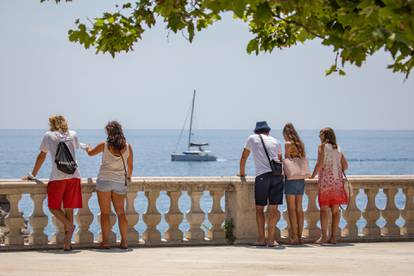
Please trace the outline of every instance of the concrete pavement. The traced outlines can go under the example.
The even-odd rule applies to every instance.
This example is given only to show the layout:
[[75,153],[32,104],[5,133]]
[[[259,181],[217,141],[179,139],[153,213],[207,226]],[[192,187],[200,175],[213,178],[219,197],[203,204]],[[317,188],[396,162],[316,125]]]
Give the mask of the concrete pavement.
[[372,243],[340,244],[333,246],[306,245],[302,246],[283,246],[278,249],[259,248],[246,246],[186,247],[139,248],[128,251],[122,251],[118,249],[104,250],[77,250],[67,253],[59,250],[14,252],[0,252],[0,275],[14,276],[19,275],[29,276],[40,275],[44,276],[51,275],[145,275],[290,275],[414,275],[414,242],[392,242],[388,243]]

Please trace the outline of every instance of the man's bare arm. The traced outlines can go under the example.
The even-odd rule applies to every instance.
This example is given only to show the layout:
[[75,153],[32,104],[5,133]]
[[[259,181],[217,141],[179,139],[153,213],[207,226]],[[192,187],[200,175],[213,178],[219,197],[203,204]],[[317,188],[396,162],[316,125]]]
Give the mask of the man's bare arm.
[[242,177],[246,176],[245,172],[245,168],[246,162],[249,156],[250,152],[248,149],[244,148],[240,161],[240,170],[238,176]]

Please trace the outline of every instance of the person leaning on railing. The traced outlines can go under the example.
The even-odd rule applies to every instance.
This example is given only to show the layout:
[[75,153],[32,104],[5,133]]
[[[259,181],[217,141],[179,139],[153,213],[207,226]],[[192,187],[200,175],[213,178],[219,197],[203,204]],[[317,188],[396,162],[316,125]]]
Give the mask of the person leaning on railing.
[[[318,156],[314,171],[311,177],[312,179],[318,174],[318,200],[320,208],[321,236],[317,241],[317,243],[327,243],[336,244],[336,236],[339,224],[340,217],[339,208],[340,204],[347,204],[348,200],[344,187],[344,171],[348,169],[348,162],[336,142],[336,137],[333,129],[328,127],[321,130],[319,136],[321,143],[318,148]],[[329,208],[332,214],[330,237],[328,228],[329,218]]]
[[102,153],[102,159],[99,172],[96,183],[96,188],[98,197],[98,201],[101,211],[100,219],[101,219],[102,240],[100,246],[101,249],[110,249],[108,242],[110,230],[110,220],[109,216],[111,208],[111,201],[115,209],[117,215],[121,238],[120,249],[128,249],[126,237],[128,229],[127,219],[125,213],[125,201],[128,181],[131,179],[133,168],[133,153],[131,145],[127,143],[121,125],[115,121],[111,121],[106,125],[105,129],[107,136],[107,140],[100,143],[93,148],[90,145],[86,150],[89,156],[93,156]]
[[[241,177],[245,177],[245,165],[251,151],[253,154],[256,174],[255,183],[255,191],[256,219],[259,236],[256,246],[266,246],[273,247],[279,245],[275,239],[276,224],[278,220],[278,205],[283,204],[283,180],[282,171],[278,174],[274,174],[271,166],[272,162],[276,162],[280,164],[281,171],[282,151],[280,142],[269,134],[271,129],[268,125],[266,121],[256,122],[255,134],[250,135],[243,150],[240,162],[240,171],[238,175]],[[268,220],[268,238],[266,242],[265,238],[265,224],[264,207],[268,206],[269,217]]]
[[[65,231],[64,242],[64,251],[72,250],[71,243],[72,236],[75,229],[73,221],[73,208],[82,208],[81,176],[76,164],[76,160],[75,149],[79,149],[79,142],[75,131],[69,130],[67,122],[63,115],[53,115],[49,119],[50,130],[44,134],[40,147],[40,152],[37,157],[35,163],[32,173],[27,176],[23,177],[23,180],[31,180],[35,178],[41,167],[48,153],[50,153],[52,168],[47,188],[48,206],[51,212],[59,221],[63,223]],[[75,164],[74,170],[72,174],[66,173],[59,169],[55,161],[58,148],[60,142],[63,142],[69,151],[68,153]]]

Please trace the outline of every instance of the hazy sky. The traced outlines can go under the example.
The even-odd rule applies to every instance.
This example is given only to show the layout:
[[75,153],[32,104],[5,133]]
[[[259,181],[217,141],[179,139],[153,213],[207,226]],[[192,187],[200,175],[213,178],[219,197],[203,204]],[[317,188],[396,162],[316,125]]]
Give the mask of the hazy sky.
[[251,36],[243,23],[233,21],[229,16],[206,31],[197,35],[194,42],[190,44],[180,35],[171,34],[167,40],[167,33],[162,23],[155,29],[147,31],[142,42],[137,45],[134,52],[119,55],[115,60],[108,55],[95,55],[94,50],[84,50],[80,45],[68,42],[67,32],[77,18],[94,17],[104,11],[113,9],[114,1],[76,0],[71,3],[56,5],[52,3],[40,4],[38,0],[0,0],[0,128],[46,128],[48,115],[57,113],[66,115],[72,128],[102,128],[108,120],[117,119],[127,128],[161,129],[166,128],[181,129],[191,98],[194,87],[198,92],[196,107],[197,127],[217,129],[251,129],[256,120],[267,120],[273,128],[281,128],[285,122],[292,121],[299,128],[313,129],[328,126],[344,129],[414,129],[414,74],[405,83],[403,75],[393,73],[385,68],[390,60],[386,54],[380,53],[370,58],[363,68],[346,67],[347,77],[332,76],[326,77],[323,72],[332,64],[334,56],[330,48],[321,46],[317,41],[283,50],[275,50],[272,54],[248,55],[245,50],[248,41]]

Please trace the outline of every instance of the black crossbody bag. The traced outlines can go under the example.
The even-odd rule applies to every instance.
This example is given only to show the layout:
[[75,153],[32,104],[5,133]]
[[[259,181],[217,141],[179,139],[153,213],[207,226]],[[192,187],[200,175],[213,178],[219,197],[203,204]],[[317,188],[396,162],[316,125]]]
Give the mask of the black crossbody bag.
[[[124,170],[125,182],[125,186],[128,186],[128,175],[127,170],[124,159],[122,155],[122,153],[123,152],[119,151],[121,159],[123,164]],[[128,147],[127,150],[129,150]]]
[[269,155],[267,150],[263,139],[261,135],[259,133],[259,136],[261,140],[263,146],[272,171],[272,175],[275,176],[282,176],[283,172],[282,163],[280,162],[278,162],[272,159],[270,159]]

